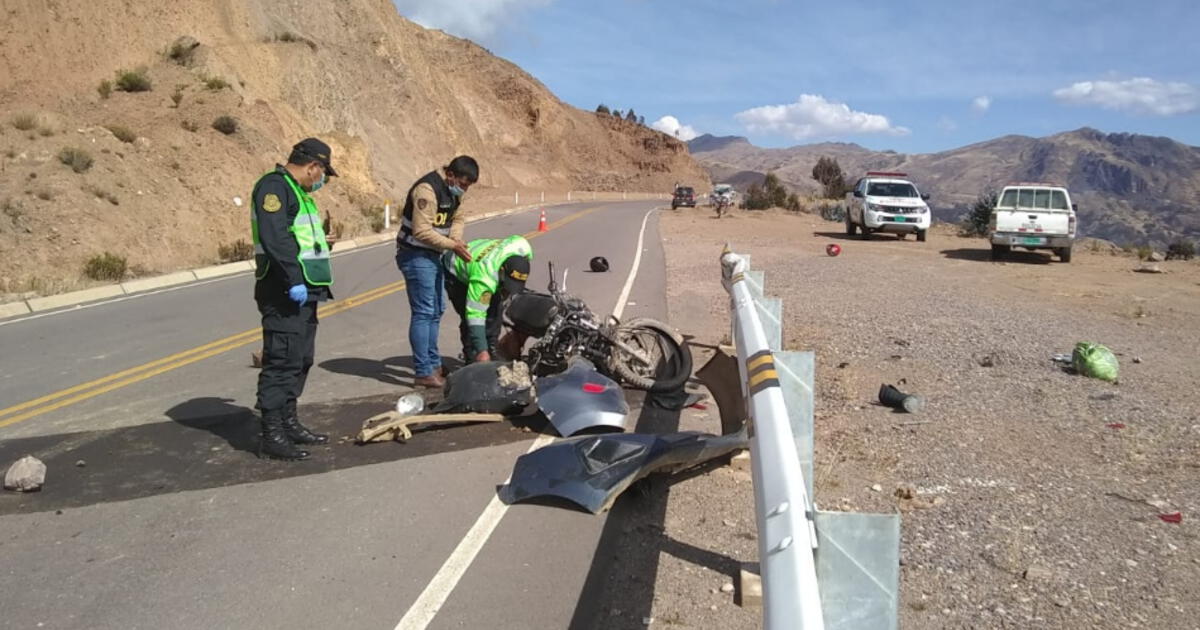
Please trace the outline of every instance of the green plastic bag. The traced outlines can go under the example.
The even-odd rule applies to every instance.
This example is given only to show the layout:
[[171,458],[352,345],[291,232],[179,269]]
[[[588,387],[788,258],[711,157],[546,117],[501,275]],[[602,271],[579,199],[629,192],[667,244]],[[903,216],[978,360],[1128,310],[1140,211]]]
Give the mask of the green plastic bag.
[[1116,356],[1105,346],[1089,342],[1080,342],[1075,346],[1072,356],[1072,364],[1075,371],[1082,375],[1110,382],[1117,382],[1119,366]]

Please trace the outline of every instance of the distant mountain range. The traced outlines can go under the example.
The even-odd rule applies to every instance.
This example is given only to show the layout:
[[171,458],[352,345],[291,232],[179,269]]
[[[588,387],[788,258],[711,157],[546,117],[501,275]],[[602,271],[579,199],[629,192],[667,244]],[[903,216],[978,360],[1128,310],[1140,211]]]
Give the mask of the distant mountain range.
[[923,192],[932,192],[935,217],[956,221],[981,192],[1014,181],[1043,181],[1066,185],[1079,207],[1081,232],[1086,235],[1120,243],[1165,245],[1181,237],[1200,238],[1200,149],[1165,138],[1123,133],[1106,134],[1090,127],[1041,138],[1011,135],[944,152],[929,154],[904,154],[891,151],[875,151],[850,143],[821,143],[781,149],[758,148],[742,137],[702,135],[689,142],[690,151],[718,183],[730,183],[742,190],[772,171],[794,191],[817,193],[818,185],[811,177],[811,170],[820,156],[836,158],[851,183],[868,170],[905,171]]

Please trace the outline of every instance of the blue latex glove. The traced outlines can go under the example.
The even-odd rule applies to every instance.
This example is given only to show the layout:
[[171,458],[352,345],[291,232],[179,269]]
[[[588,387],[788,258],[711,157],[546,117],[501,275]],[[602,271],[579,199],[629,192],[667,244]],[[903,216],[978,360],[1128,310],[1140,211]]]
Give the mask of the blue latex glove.
[[308,299],[308,291],[306,285],[302,284],[298,284],[291,287],[288,291],[288,297],[299,305],[304,305]]

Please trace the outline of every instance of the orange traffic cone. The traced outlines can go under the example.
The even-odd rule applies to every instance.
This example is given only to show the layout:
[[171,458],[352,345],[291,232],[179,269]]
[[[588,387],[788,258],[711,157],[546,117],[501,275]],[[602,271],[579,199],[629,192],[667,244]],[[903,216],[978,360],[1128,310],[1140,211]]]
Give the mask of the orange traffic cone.
[[537,232],[546,232],[548,229],[547,224],[546,213],[544,207],[541,210],[539,222],[537,228]]

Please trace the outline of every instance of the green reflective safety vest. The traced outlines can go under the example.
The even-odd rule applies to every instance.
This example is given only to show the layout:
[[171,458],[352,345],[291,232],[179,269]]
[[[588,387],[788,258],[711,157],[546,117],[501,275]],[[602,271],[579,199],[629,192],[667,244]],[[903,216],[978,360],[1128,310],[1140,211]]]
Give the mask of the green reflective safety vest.
[[[332,275],[329,257],[329,248],[316,204],[308,194],[300,188],[290,176],[282,175],[299,202],[299,209],[289,230],[295,238],[299,248],[298,261],[307,284],[315,286],[330,286],[332,282]],[[252,195],[250,213],[256,268],[256,279],[263,279],[269,271],[270,261],[260,241],[255,202]],[[259,179],[254,188],[255,191],[263,178],[280,171],[271,171]]]
[[523,236],[515,235],[502,239],[477,239],[468,243],[468,250],[473,258],[471,262],[465,262],[449,251],[446,255],[448,272],[467,286],[466,320],[469,326],[481,326],[485,323],[491,298],[498,292],[500,285],[500,268],[510,256],[524,256],[532,261],[533,251],[527,240]]

